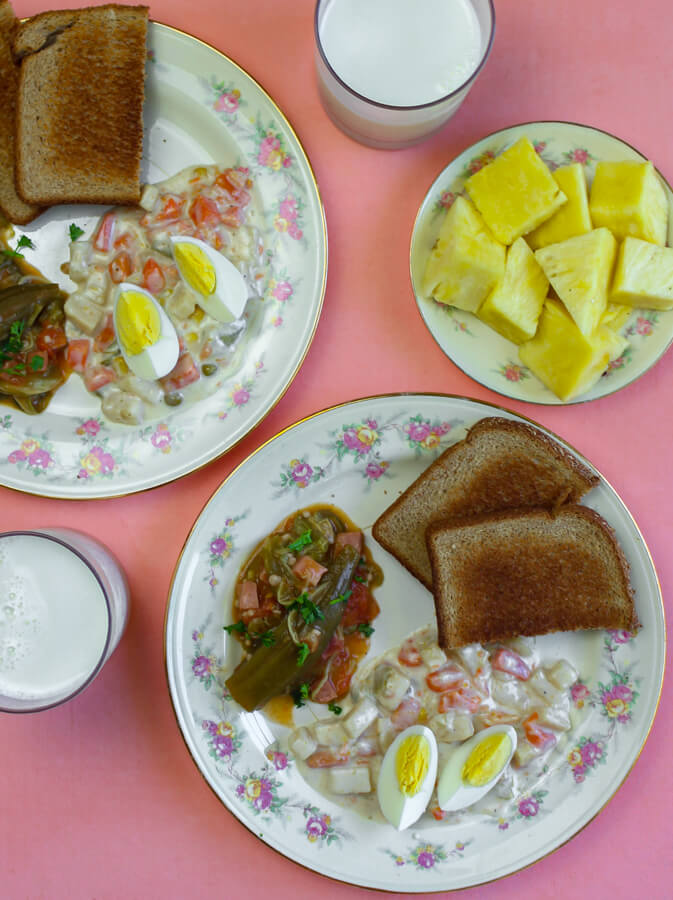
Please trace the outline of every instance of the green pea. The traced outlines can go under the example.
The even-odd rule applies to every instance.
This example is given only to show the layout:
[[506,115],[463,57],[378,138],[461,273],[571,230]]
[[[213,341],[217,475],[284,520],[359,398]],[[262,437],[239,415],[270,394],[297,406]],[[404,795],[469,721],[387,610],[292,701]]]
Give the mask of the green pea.
[[202,366],[202,372],[204,376],[210,376],[214,375],[217,371],[217,365],[212,363],[207,363]]
[[176,392],[171,392],[164,395],[164,401],[166,405],[175,407],[180,405],[183,401],[183,397],[180,393]]

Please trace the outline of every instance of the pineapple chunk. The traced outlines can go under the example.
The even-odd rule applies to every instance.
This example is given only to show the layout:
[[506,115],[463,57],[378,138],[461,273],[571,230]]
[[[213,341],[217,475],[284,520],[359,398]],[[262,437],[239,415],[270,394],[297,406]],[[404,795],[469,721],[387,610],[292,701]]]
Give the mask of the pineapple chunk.
[[668,204],[665,190],[651,162],[622,161],[618,162],[598,162],[590,194],[590,214],[595,227],[606,226],[618,240],[632,236],[664,246],[666,242],[668,222]]
[[590,232],[537,250],[535,256],[558,296],[565,305],[582,333],[588,338],[596,328],[606,308],[609,284],[617,249],[617,243],[608,228],[598,228]]
[[549,284],[547,279],[526,242],[523,238],[518,238],[509,249],[507,253],[504,278],[489,295],[478,310],[477,316],[504,337],[518,344],[534,336]]
[[463,196],[458,196],[447,212],[434,247],[427,262],[423,283],[424,293],[443,303],[474,313],[504,274],[505,258],[505,248],[495,240],[471,202]]
[[618,333],[627,322],[633,313],[633,307],[626,305],[608,302],[606,309],[599,323],[605,326]]
[[467,192],[496,238],[504,244],[510,245],[519,237],[530,232],[547,219],[567,200],[527,137],[522,137],[492,162],[468,178],[465,184]]
[[549,219],[543,223],[526,237],[530,247],[534,250],[553,243],[557,243],[571,237],[587,233],[592,230],[592,223],[590,218],[586,177],[584,168],[579,162],[556,169],[551,175],[567,198],[567,202]]
[[627,345],[626,340],[607,327],[599,326],[590,337],[584,336],[562,304],[549,298],[544,306],[535,337],[519,346],[519,355],[523,364],[564,402],[573,399],[593,386],[607,367],[610,361],[620,356]]
[[628,236],[620,245],[610,299],[615,303],[638,307],[665,310],[673,308],[673,249],[660,246]]

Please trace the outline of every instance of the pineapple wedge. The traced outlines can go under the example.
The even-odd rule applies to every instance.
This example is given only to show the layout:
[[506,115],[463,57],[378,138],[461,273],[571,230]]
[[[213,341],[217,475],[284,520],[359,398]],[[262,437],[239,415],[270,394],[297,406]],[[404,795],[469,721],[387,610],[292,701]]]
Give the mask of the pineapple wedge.
[[621,161],[617,162],[598,162],[590,193],[589,205],[591,218],[595,227],[606,226],[618,240],[631,236],[665,246],[668,227],[668,202],[664,188],[651,162]]
[[529,246],[535,250],[553,243],[557,243],[571,237],[587,233],[593,229],[589,209],[587,183],[584,167],[579,162],[556,169],[551,175],[567,198],[567,202],[549,219],[526,236]]
[[610,299],[615,303],[636,307],[664,310],[673,308],[673,249],[659,246],[628,236],[622,243],[619,250]]
[[440,302],[475,313],[485,298],[503,276],[505,265],[505,247],[496,241],[484,223],[478,212],[467,198],[459,196],[448,210],[427,263],[423,281],[423,289],[426,296],[430,295]]
[[621,304],[608,302],[606,309],[601,319],[600,324],[605,326],[618,333],[627,322],[633,313],[633,307]]
[[588,390],[596,383],[612,359],[618,358],[624,350],[628,342],[614,331],[601,325],[590,337],[584,336],[562,304],[549,298],[544,306],[535,337],[519,346],[519,356],[523,364],[563,401],[571,400]]
[[535,252],[535,256],[558,296],[563,302],[582,333],[588,337],[594,332],[606,308],[611,275],[618,244],[608,228],[598,228],[586,234],[570,238],[564,241],[541,248]]
[[492,162],[468,178],[465,184],[467,192],[496,238],[506,245],[512,244],[517,238],[530,232],[547,219],[566,201],[566,197],[527,137],[523,137],[502,153]]
[[518,238],[509,249],[507,253],[504,278],[488,296],[477,312],[478,317],[508,340],[518,344],[533,337],[549,286],[548,280],[535,258],[531,250],[523,238]]

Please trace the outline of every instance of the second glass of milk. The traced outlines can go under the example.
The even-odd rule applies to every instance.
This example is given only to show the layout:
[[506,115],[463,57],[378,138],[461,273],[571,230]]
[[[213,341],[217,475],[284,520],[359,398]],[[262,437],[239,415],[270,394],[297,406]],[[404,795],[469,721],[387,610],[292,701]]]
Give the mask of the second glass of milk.
[[315,13],[316,65],[321,100],[330,117],[346,134],[370,146],[391,149],[412,146],[443,126],[459,107],[486,61],[492,45],[495,27],[495,15],[492,0],[318,0]]
[[90,684],[118,644],[127,622],[129,605],[128,583],[119,563],[105,546],[90,536],[70,529],[54,528],[0,534],[0,710],[10,712],[33,712],[57,705],[73,697]]

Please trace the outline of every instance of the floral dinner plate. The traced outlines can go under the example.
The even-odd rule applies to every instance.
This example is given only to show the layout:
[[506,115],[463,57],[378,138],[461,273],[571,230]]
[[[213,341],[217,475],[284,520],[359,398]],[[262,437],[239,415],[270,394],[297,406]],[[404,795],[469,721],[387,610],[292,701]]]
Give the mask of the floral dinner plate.
[[[526,785],[498,817],[465,813],[458,823],[435,821],[430,815],[403,833],[361,817],[354,809],[327,799],[304,782],[286,748],[288,730],[260,713],[244,713],[230,697],[223,682],[233,667],[236,652],[222,625],[230,623],[234,581],[241,566],[258,542],[291,512],[316,502],[337,505],[364,531],[375,561],[383,568],[384,580],[376,595],[381,607],[369,654],[374,658],[435,617],[430,594],[370,537],[373,521],[444,449],[464,436],[467,427],[486,415],[519,416],[491,405],[451,395],[391,395],[358,400],[319,413],[285,430],[248,457],[220,486],[196,520],[175,570],[167,610],[165,644],[168,684],[180,729],[196,765],[224,805],[254,834],[290,859],[333,878],[371,888],[407,892],[438,891],[466,887],[502,877],[540,859],[568,840],[599,812],[627,776],[647,738],[658,703],[664,667],[665,637],[662,598],[653,564],[639,530],[615,491],[604,480],[584,498],[612,524],[630,564],[640,628],[636,634],[603,631],[554,635],[535,639],[541,657],[566,657],[580,674],[570,693],[577,722],[561,751],[555,749],[547,775]],[[312,721],[312,703],[294,713],[296,723]]]
[[[494,159],[500,152],[524,135],[529,137],[543,161],[552,169],[572,163],[582,163],[590,184],[598,161],[643,160],[645,156],[620,139],[593,127],[561,122],[543,121],[522,124],[493,133],[465,150],[442,171],[429,190],[418,212],[411,239],[410,264],[412,285],[420,313],[431,334],[445,354],[471,378],[501,395],[538,404],[559,404],[563,403],[520,362],[516,345],[505,339],[472,314],[444,305],[423,295],[422,281],[427,259],[436,238],[443,216],[457,195],[463,193],[466,179]],[[629,343],[623,354],[613,362],[592,389],[569,402],[580,403],[608,395],[632,383],[658,361],[673,341],[673,311],[635,310],[621,330]],[[663,181],[669,203],[668,245],[673,244],[673,193],[669,185]]]
[[[252,174],[258,223],[265,249],[268,275],[261,300],[250,300],[246,309],[248,322],[238,365],[209,397],[180,410],[167,407],[162,418],[131,427],[108,422],[100,413],[100,402],[86,392],[78,376],[74,374],[58,392],[45,413],[33,417],[0,406],[0,484],[46,497],[93,498],[116,496],[150,488],[176,479],[214,460],[243,438],[276,404],[300,368],[316,329],[325,291],[327,253],[324,214],[313,171],[293,129],[267,93],[233,61],[195,38],[163,25],[149,23],[142,181],[160,181],[188,166],[216,162],[248,168]],[[23,251],[27,260],[68,291],[75,287],[60,267],[69,258],[69,224],[76,223],[88,236],[104,208],[60,205],[42,214],[31,226],[16,230],[16,239],[25,232],[36,249]]]

